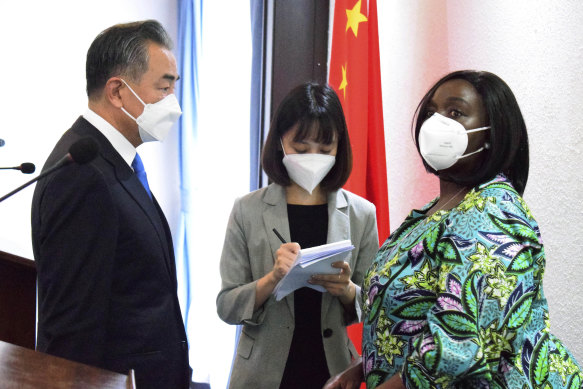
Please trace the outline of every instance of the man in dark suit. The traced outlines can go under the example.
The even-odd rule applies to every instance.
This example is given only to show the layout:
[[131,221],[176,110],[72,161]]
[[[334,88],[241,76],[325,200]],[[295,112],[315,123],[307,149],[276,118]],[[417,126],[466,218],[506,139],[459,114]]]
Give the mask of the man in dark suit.
[[86,69],[89,108],[60,139],[46,162],[44,169],[54,165],[78,139],[90,137],[99,145],[99,154],[88,164],[71,163],[38,183],[33,197],[32,212],[33,249],[38,271],[38,350],[47,353],[125,374],[134,369],[138,388],[187,388],[190,381],[186,336],[177,297],[177,282],[171,234],[165,217],[156,199],[150,192],[136,148],[145,141],[162,140],[181,113],[173,92],[178,76],[170,38],[158,22],[152,20],[113,26],[99,34],[88,51]]

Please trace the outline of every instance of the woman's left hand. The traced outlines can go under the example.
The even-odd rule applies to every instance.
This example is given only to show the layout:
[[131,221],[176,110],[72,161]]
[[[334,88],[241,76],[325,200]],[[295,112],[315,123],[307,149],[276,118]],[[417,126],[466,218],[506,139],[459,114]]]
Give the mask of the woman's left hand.
[[362,357],[358,357],[357,359],[353,360],[349,366],[345,370],[338,374],[330,378],[322,389],[355,389],[359,388],[363,380],[363,376]]
[[327,291],[333,295],[338,297],[343,304],[348,305],[353,303],[356,292],[355,284],[350,280],[351,272],[350,266],[348,262],[333,262],[332,267],[340,269],[340,273],[336,274],[319,274],[312,276],[309,282],[312,284],[323,286]]

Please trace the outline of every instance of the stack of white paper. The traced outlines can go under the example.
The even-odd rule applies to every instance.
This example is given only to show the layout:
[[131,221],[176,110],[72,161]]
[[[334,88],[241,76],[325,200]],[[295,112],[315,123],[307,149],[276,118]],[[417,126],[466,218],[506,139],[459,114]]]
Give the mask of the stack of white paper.
[[278,301],[297,289],[304,287],[308,287],[324,293],[326,289],[319,285],[313,285],[307,282],[313,274],[337,274],[341,270],[331,266],[332,263],[345,260],[354,248],[350,240],[345,240],[332,243],[300,250],[297,258],[294,264],[290,270],[279,282],[274,289],[273,293]]

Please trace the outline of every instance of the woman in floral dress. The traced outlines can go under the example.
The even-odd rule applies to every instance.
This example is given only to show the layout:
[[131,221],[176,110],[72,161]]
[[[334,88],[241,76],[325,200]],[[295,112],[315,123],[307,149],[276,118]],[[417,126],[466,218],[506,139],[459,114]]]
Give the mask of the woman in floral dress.
[[460,71],[445,76],[430,89],[419,105],[414,131],[416,144],[427,170],[440,178],[440,196],[418,210],[414,210],[381,247],[365,279],[363,287],[363,355],[349,369],[330,380],[326,388],[356,388],[363,379],[369,388],[582,388],[583,372],[568,350],[550,331],[548,307],[543,291],[545,255],[538,225],[522,197],[528,178],[528,140],[525,123],[513,93],[502,79],[488,72]]

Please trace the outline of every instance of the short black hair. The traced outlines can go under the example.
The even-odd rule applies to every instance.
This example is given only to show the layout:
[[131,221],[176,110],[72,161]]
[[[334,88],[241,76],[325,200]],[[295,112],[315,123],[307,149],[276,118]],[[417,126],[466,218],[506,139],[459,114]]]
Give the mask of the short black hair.
[[141,77],[148,69],[148,63],[149,59],[148,50],[149,43],[155,43],[169,50],[172,50],[172,42],[168,34],[159,22],[155,20],[145,20],[136,22],[114,25],[101,32],[95,39],[87,52],[86,67],[87,94],[90,99],[100,94],[106,83],[111,77],[123,75],[135,82],[139,81]]
[[352,151],[349,136],[341,103],[335,91],[329,86],[311,82],[307,82],[296,87],[290,91],[280,104],[272,121],[269,133],[265,142],[262,155],[262,165],[265,172],[272,181],[283,186],[288,186],[292,183],[282,161],[284,157],[280,140],[293,126],[298,125],[298,129],[293,141],[300,141],[310,137],[319,143],[331,144],[336,137],[338,141],[336,160],[333,167],[320,184],[323,190],[332,191],[340,189],[346,182],[352,170]]
[[[503,173],[511,182],[521,196],[527,184],[529,169],[529,150],[527,130],[521,111],[514,95],[508,85],[498,76],[490,72],[471,70],[462,70],[450,73],[440,79],[426,94],[417,107],[413,121],[414,136],[417,149],[420,154],[418,138],[421,126],[427,117],[427,107],[435,92],[441,85],[450,80],[461,79],[471,83],[481,97],[487,115],[488,125],[490,126],[488,142],[491,146],[485,150],[484,164],[477,166],[468,176],[462,176],[450,177],[459,184],[476,186],[493,178],[498,174]],[[432,174],[439,175],[437,171],[432,168],[423,160],[426,170]]]

